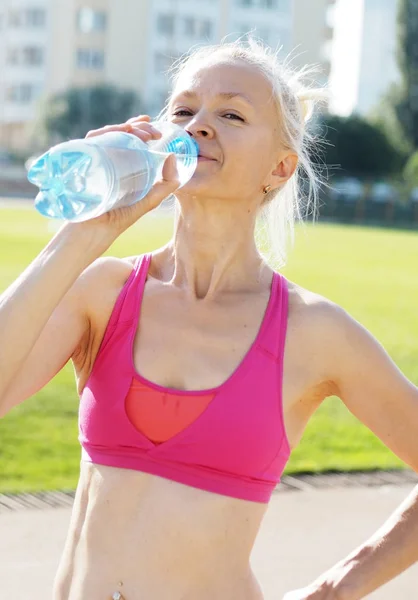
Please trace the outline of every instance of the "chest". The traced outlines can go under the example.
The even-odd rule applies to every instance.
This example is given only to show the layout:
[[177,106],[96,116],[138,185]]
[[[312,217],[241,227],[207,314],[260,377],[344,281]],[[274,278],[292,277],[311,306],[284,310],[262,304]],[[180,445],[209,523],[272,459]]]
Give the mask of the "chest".
[[[253,294],[225,297],[220,301],[210,303],[198,302],[191,303],[180,293],[147,280],[137,320],[133,326],[132,346],[129,350],[133,365],[137,373],[147,380],[161,386],[178,390],[210,390],[228,382],[235,373],[243,373],[243,366],[249,366],[249,357],[258,345],[262,332],[266,333],[266,316],[269,306],[269,294]],[[299,313],[289,302],[282,365],[277,371],[277,377],[282,373],[281,390],[284,426],[291,446],[296,446],[310,417],[320,402],[332,392],[322,375],[320,365],[316,359],[315,346],[306,337]],[[95,360],[115,300],[112,296],[101,313],[105,316],[97,327],[82,364],[75,364],[80,390],[84,387]]]
[[150,285],[145,291],[133,344],[133,359],[136,371],[145,378],[162,386],[183,390],[198,390],[211,389],[222,385],[240,366],[259,339],[264,325],[269,299],[267,295],[253,294],[225,297],[221,300],[212,302],[188,301],[176,290],[166,291],[157,286]]

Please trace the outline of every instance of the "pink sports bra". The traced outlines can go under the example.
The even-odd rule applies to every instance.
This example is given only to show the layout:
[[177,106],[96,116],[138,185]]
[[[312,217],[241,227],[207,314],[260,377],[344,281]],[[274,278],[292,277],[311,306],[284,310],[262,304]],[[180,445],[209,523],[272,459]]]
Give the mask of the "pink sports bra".
[[269,301],[261,326],[251,347],[231,376],[219,387],[198,391],[186,391],[163,387],[145,379],[136,371],[133,361],[133,342],[140,317],[141,303],[151,255],[139,257],[115,304],[90,376],[81,395],[79,414],[79,439],[82,446],[82,460],[113,467],[131,469],[152,474],[214,493],[257,502],[268,502],[272,492],[279,481],[290,454],[289,444],[284,430],[282,400],[283,357],[287,323],[288,292],[286,279],[280,273],[274,273]]

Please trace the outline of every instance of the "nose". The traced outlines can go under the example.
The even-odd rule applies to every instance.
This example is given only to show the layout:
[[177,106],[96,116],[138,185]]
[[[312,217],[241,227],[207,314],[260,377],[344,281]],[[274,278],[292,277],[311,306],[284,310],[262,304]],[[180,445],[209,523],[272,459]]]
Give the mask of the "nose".
[[214,131],[212,127],[204,120],[196,116],[186,125],[185,129],[191,136],[197,140],[202,137],[203,138],[207,138],[209,139],[214,137]]

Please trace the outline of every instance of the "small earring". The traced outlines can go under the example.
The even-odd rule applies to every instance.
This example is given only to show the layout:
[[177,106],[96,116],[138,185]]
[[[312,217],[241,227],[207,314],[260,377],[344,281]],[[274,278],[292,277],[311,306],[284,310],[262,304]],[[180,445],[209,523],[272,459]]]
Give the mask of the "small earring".
[[263,194],[268,194],[268,193],[271,189],[272,186],[270,185],[266,185],[263,189]]

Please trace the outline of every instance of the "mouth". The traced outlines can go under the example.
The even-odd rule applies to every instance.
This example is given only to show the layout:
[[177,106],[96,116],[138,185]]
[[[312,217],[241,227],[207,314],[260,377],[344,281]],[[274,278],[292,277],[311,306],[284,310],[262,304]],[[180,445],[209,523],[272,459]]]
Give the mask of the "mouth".
[[214,161],[217,160],[200,154],[198,156],[198,160],[201,161]]

